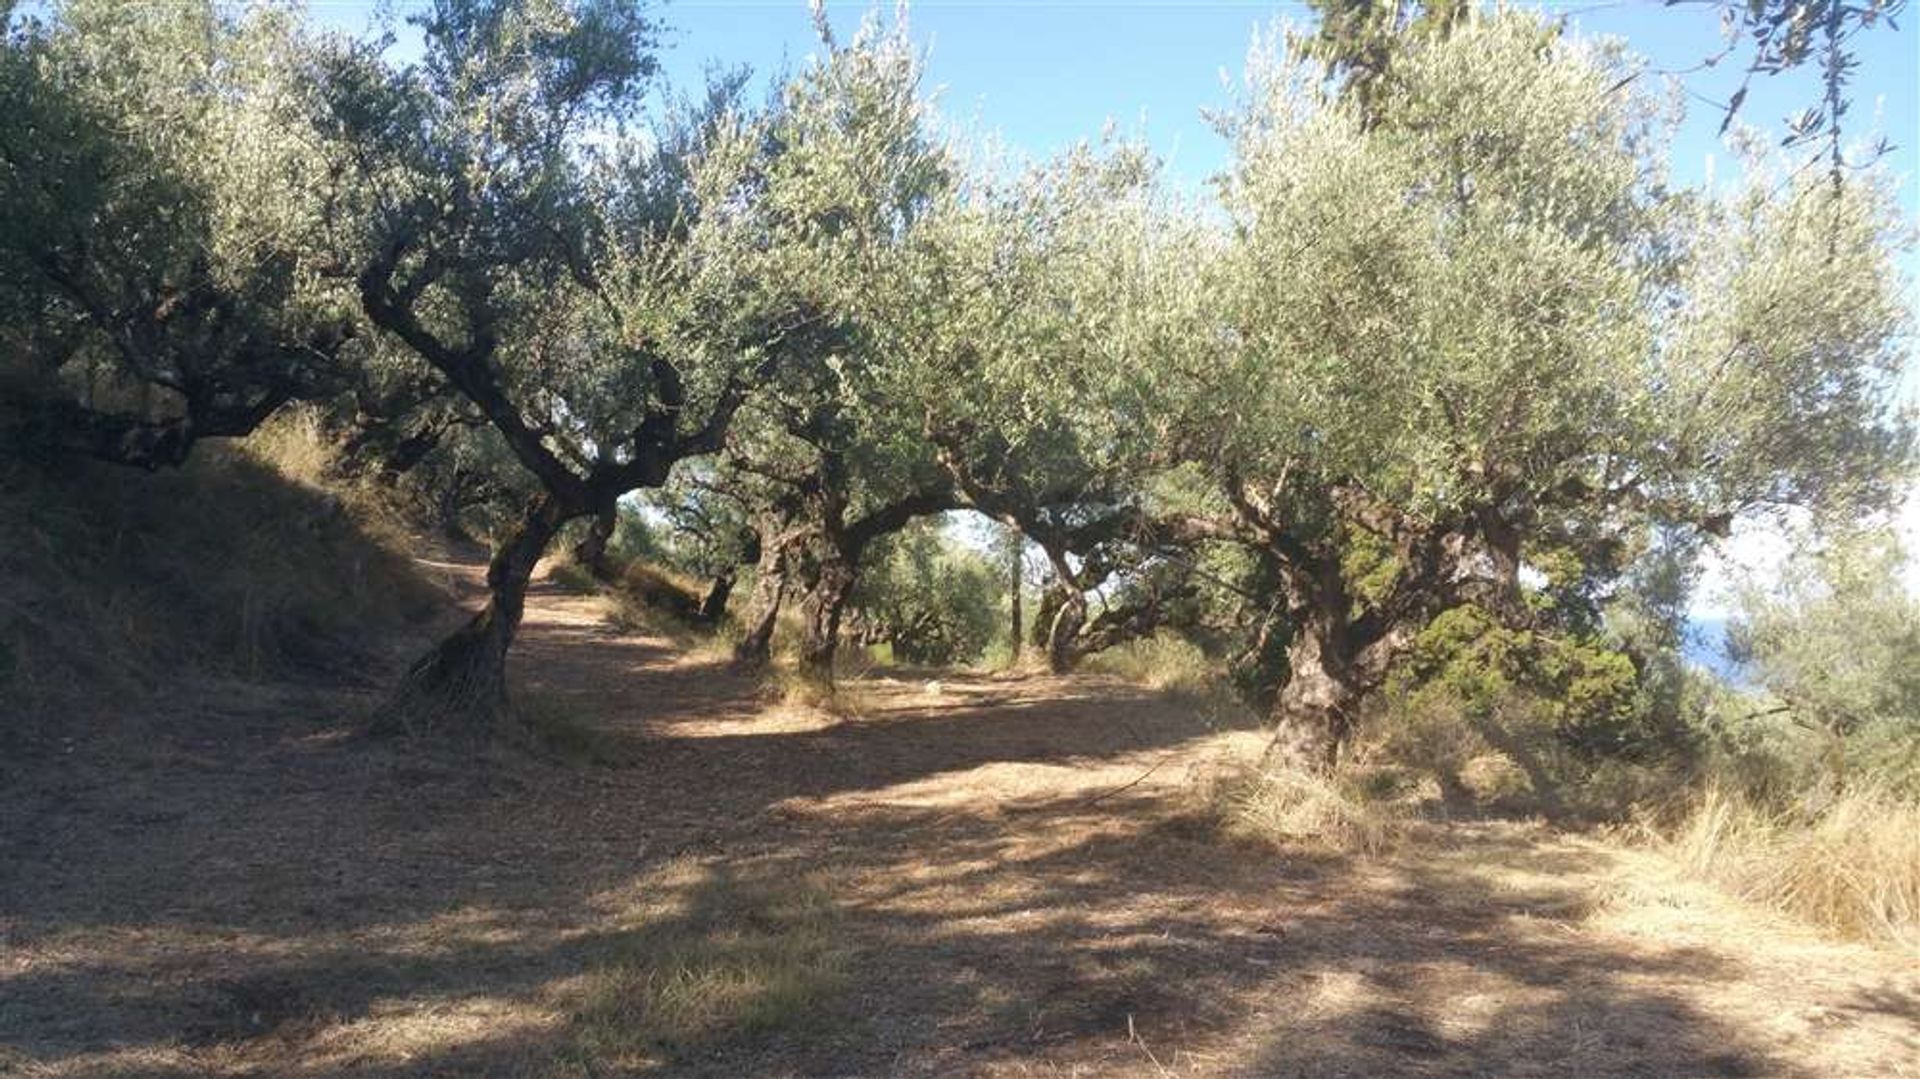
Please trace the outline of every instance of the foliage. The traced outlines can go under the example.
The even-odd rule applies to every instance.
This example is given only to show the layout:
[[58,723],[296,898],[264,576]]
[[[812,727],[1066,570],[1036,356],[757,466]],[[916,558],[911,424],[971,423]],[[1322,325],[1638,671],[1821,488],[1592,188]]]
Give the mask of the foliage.
[[1631,771],[1657,769],[1689,761],[1691,734],[1670,712],[1646,708],[1638,670],[1626,654],[1608,646],[1606,639],[1506,628],[1480,608],[1462,607],[1441,614],[1418,636],[1405,663],[1397,669],[1373,715],[1371,736],[1391,761],[1434,778],[1450,804],[1490,803],[1549,811],[1612,814],[1626,811],[1652,781],[1617,789]]
[[1920,600],[1899,585],[1907,560],[1890,531],[1845,533],[1787,563],[1784,571],[1765,586],[1750,582],[1741,594],[1739,614],[1729,628],[1730,650],[1763,691],[1726,700],[1716,723],[1720,744],[1731,753],[1749,757],[1771,757],[1814,774],[1794,785],[1844,787],[1853,782],[1889,785],[1920,795]]
[[921,524],[894,535],[875,554],[850,603],[862,637],[873,643],[888,643],[896,660],[917,664],[951,664],[977,661],[1000,631],[1005,587],[1001,571],[979,552],[964,545],[936,524]]
[[73,0],[38,18],[9,19],[0,33],[0,195],[0,372],[0,432],[22,451],[76,453],[147,468],[180,464],[201,437],[246,435],[287,401],[332,393],[352,364],[352,327],[341,289],[317,255],[322,216],[312,180],[325,166],[298,130],[294,105],[309,40],[288,11],[264,7],[230,18],[209,2],[132,5],[102,0]]
[[[1375,102],[1363,108],[1311,63],[1269,53],[1254,63],[1242,108],[1223,123],[1237,150],[1221,196],[1232,229],[1150,301],[1189,333],[1160,335],[1127,350],[1120,374],[1088,372],[1145,443],[1138,462],[1191,461],[1220,494],[1165,523],[1164,534],[1245,545],[1261,565],[1253,583],[1289,623],[1289,674],[1274,699],[1303,740],[1338,747],[1358,713],[1435,617],[1470,604],[1523,633],[1535,622],[1521,577],[1534,558],[1552,565],[1565,599],[1586,596],[1591,620],[1647,535],[1723,533],[1731,519],[1797,504],[1841,512],[1884,504],[1897,486],[1910,440],[1894,394],[1908,321],[1892,259],[1905,240],[1883,182],[1869,175],[1838,185],[1753,161],[1747,186],[1727,198],[1673,190],[1663,175],[1666,130],[1661,105],[1633,91],[1631,59],[1564,37],[1538,17],[1476,13],[1446,33],[1404,40]],[[1611,719],[1594,738],[1620,738]]]
[[[0,62],[0,195],[24,210],[0,223],[0,420],[10,447],[175,465],[198,438],[247,432],[292,400],[314,398],[341,473],[373,477],[447,530],[496,540],[489,607],[415,668],[397,698],[455,723],[501,710],[507,651],[535,564],[572,521],[592,521],[585,538],[703,581],[716,610],[751,563],[757,621],[770,632],[787,593],[799,595],[803,667],[829,678],[842,618],[919,662],[973,659],[998,631],[1003,570],[913,522],[969,507],[1020,533],[1048,566],[1040,619],[1054,667],[1129,641],[1189,641],[1326,762],[1370,711],[1452,781],[1489,746],[1515,760],[1532,785],[1687,758],[1702,694],[1677,658],[1692,564],[1705,538],[1793,506],[1843,518],[1884,507],[1910,474],[1910,421],[1895,400],[1912,328],[1896,265],[1910,239],[1887,178],[1869,169],[1809,170],[1807,139],[1838,130],[1850,35],[1900,5],[1749,5],[1735,12],[1763,72],[1823,59],[1829,98],[1780,148],[1750,151],[1736,189],[1684,190],[1664,172],[1676,115],[1618,44],[1579,41],[1546,16],[1459,4],[1326,1],[1311,35],[1260,39],[1237,105],[1219,120],[1233,157],[1209,202],[1172,195],[1144,147],[1109,137],[1030,164],[974,153],[939,120],[906,22],[872,17],[844,42],[819,18],[820,51],[753,106],[732,73],[691,94],[659,86],[653,9],[619,0],[432,0],[412,15],[422,48],[309,34],[294,10],[72,0],[42,19],[10,19]],[[1833,768],[1911,751],[1913,610],[1869,596],[1879,561],[1755,602],[1740,639],[1781,711],[1702,728],[1723,747],[1750,718],[1803,724],[1835,744]],[[695,590],[662,576],[630,587],[684,607]],[[1873,625],[1873,647],[1846,649],[1844,626]]]

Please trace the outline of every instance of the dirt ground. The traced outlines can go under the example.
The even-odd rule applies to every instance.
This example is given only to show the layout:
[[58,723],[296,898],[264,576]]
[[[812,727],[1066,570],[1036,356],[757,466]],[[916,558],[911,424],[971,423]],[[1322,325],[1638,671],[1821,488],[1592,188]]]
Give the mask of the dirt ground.
[[1196,776],[1258,743],[1252,732],[1217,729],[1196,707],[1100,678],[946,676],[866,680],[847,718],[776,703],[723,667],[606,626],[595,600],[539,587],[516,655],[516,681],[528,699],[591,730],[597,763],[443,756],[355,739],[352,720],[394,670],[375,665],[363,687],[204,685],[118,731],[0,766],[0,1075],[309,1077],[902,1076],[1920,1076],[1920,960],[1827,940],[1681,880],[1653,853],[1518,822],[1437,824],[1393,855],[1362,861],[1224,843],[1196,811]]

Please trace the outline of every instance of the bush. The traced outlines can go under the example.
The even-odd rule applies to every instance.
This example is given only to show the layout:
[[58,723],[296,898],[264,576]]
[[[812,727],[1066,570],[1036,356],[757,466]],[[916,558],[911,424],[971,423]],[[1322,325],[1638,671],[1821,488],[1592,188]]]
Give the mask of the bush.
[[1441,614],[1417,639],[1407,662],[1396,671],[1368,717],[1367,736],[1386,761],[1432,776],[1449,805],[1594,818],[1627,816],[1642,800],[1672,789],[1693,757],[1697,739],[1670,707],[1650,707],[1633,661],[1598,634],[1553,634],[1507,628],[1476,607],[1461,607]]

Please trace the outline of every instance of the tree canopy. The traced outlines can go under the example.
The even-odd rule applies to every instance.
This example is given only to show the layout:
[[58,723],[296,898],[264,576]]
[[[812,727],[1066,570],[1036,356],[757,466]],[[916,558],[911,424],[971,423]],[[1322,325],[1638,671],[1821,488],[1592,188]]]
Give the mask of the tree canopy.
[[[1882,173],[1803,143],[1750,148],[1737,189],[1687,189],[1666,172],[1675,112],[1620,44],[1576,39],[1545,16],[1456,5],[1325,4],[1313,35],[1264,35],[1221,129],[1232,160],[1208,195],[1174,190],[1144,146],[1094,139],[1040,164],[1003,161],[943,122],[903,15],[833,38],[756,103],[737,74],[692,89],[662,86],[652,10],[623,0],[433,0],[411,19],[421,51],[316,33],[289,10],[70,1],[40,19],[11,18],[0,63],[0,364],[0,422],[10,447],[156,467],[182,461],[198,438],[243,434],[292,401],[327,410],[344,441],[398,475],[428,459],[448,497],[505,501],[482,613],[418,662],[382,712],[385,729],[487,737],[509,716],[504,664],[535,565],[574,522],[591,522],[582,558],[595,563],[634,491],[681,531],[718,617],[736,575],[754,580],[740,656],[762,662],[784,596],[799,597],[805,672],[830,683],[844,614],[873,633],[936,626],[897,652],[931,658],[980,652],[987,568],[931,544],[921,518],[972,508],[1019,532],[1049,566],[1038,631],[1056,668],[1130,637],[1178,631],[1201,643],[1276,719],[1285,751],[1329,760],[1396,671],[1460,679],[1461,633],[1495,644],[1506,668],[1659,677],[1618,597],[1738,520],[1795,507],[1843,517],[1883,508],[1910,479],[1910,430],[1895,391],[1912,333],[1896,259],[1911,239]],[[1756,71],[1803,61],[1813,48],[1759,6]],[[1831,5],[1830,52],[1884,12]],[[903,588],[955,599],[941,614]]]

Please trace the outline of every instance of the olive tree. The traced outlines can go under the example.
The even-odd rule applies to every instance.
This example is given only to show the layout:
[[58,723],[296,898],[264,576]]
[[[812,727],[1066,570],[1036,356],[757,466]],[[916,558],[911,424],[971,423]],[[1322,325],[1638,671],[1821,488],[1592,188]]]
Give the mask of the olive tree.
[[1729,651],[1749,672],[1770,700],[1742,699],[1742,714],[1729,717],[1730,738],[1751,737],[1763,720],[1784,719],[1817,744],[1813,753],[1831,784],[1843,787],[1852,776],[1910,785],[1920,781],[1920,600],[1900,585],[1908,561],[1891,532],[1880,529],[1832,536],[1825,544],[1809,544],[1769,581],[1748,580],[1740,592],[1738,612],[1729,629]]
[[920,356],[902,396],[920,414],[929,440],[966,504],[1031,539],[1045,557],[1053,582],[1043,595],[1035,628],[1052,668],[1063,671],[1088,651],[1153,627],[1144,607],[1109,608],[1099,626],[1090,617],[1088,596],[1118,577],[1139,583],[1141,570],[1161,552],[1146,516],[1137,475],[1157,450],[1121,388],[1129,384],[1127,357],[1156,349],[1155,338],[1177,324],[1168,306],[1170,276],[1190,263],[1175,248],[1195,236],[1190,222],[1165,210],[1157,195],[1155,162],[1137,145],[1082,146],[1038,166],[979,177],[936,220],[938,258],[923,265],[922,302],[906,346]]
[[729,442],[726,462],[736,481],[761,490],[766,521],[760,545],[762,592],[739,656],[749,662],[763,660],[783,582],[792,581],[801,591],[800,674],[830,685],[841,623],[866,557],[877,542],[915,520],[959,505],[950,479],[935,461],[919,416],[900,405],[922,359],[907,330],[946,285],[928,281],[918,268],[937,257],[938,232],[928,227],[956,187],[955,165],[933,128],[931,108],[920,87],[920,62],[901,22],[888,27],[870,18],[851,41],[839,44],[821,24],[822,55],[786,85],[768,137],[781,148],[765,173],[773,251],[799,289],[816,298],[837,332],[814,336],[812,351],[798,350],[743,413]]
[[603,514],[627,491],[664,484],[678,461],[715,450],[748,392],[777,365],[781,348],[806,338],[818,324],[805,298],[770,285],[762,174],[773,145],[724,85],[706,101],[669,112],[656,132],[631,131],[653,73],[651,21],[637,5],[611,0],[436,0],[414,19],[425,46],[420,60],[396,64],[379,42],[345,44],[327,57],[317,79],[315,121],[331,154],[328,222],[366,319],[443,377],[491,426],[540,491],[491,559],[487,608],[413,666],[380,722],[388,728],[485,736],[505,710],[504,664],[535,564],[567,521]]
[[1675,190],[1664,175],[1665,129],[1658,108],[1634,90],[1631,62],[1611,49],[1567,39],[1532,15],[1472,17],[1449,34],[1409,43],[1365,111],[1315,64],[1263,53],[1227,126],[1236,155],[1221,188],[1229,238],[1198,287],[1217,299],[1218,321],[1182,347],[1134,355],[1146,410],[1161,417],[1176,454],[1203,467],[1216,485],[1217,509],[1191,516],[1195,531],[1244,544],[1270,566],[1289,634],[1287,680],[1274,701],[1283,751],[1324,763],[1352,730],[1360,706],[1427,623],[1447,609],[1474,604],[1512,625],[1532,619],[1521,570],[1552,552],[1606,574],[1620,542],[1658,524],[1721,535],[1733,518],[1782,506],[1883,499],[1906,446],[1906,423],[1891,401],[1906,317],[1892,260],[1899,239],[1887,191],[1869,175],[1840,183],[1755,165],[1738,193]]
[[301,134],[295,91],[307,46],[290,14],[271,8],[227,16],[210,1],[149,5],[73,0],[36,17],[10,18],[11,5],[0,6],[0,275],[0,427],[17,449],[77,454],[145,468],[179,465],[202,438],[246,435],[290,400],[329,395],[343,385],[356,330],[347,296],[327,274],[312,178],[324,165]]

